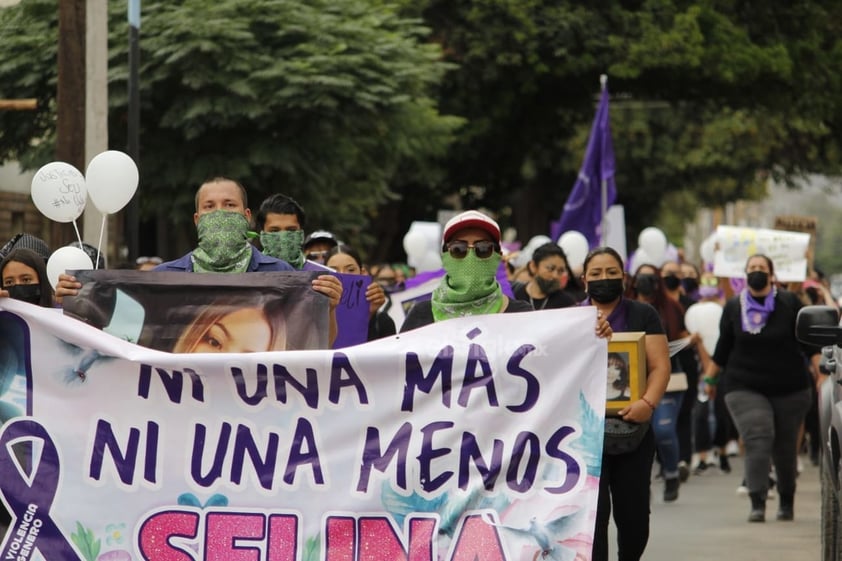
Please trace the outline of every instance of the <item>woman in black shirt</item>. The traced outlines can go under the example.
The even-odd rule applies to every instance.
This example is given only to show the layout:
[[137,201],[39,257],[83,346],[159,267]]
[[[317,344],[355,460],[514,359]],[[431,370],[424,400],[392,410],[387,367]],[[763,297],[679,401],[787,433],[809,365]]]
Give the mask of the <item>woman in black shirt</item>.
[[713,395],[720,370],[725,368],[727,375],[725,401],[745,445],[745,478],[751,500],[750,522],[765,522],[765,505],[768,489],[770,461],[774,462],[780,499],[777,520],[792,520],[797,466],[797,439],[800,425],[811,403],[810,381],[804,357],[810,355],[814,368],[818,369],[819,349],[799,345],[795,335],[796,316],[802,304],[794,294],[776,288],[773,262],[766,255],[752,255],[746,263],[747,287],[726,303],[720,322],[720,334],[712,360],[704,372],[708,393]]
[[629,451],[615,454],[603,453],[592,561],[608,561],[608,528],[613,506],[613,517],[617,528],[618,558],[624,561],[635,561],[641,558],[648,542],[650,506],[650,478],[655,450],[655,440],[648,424],[665,391],[669,379],[670,363],[667,339],[658,313],[651,305],[623,297],[626,279],[622,259],[616,251],[608,246],[592,249],[583,262],[583,279],[588,297],[584,304],[594,305],[608,321],[614,332],[645,332],[645,357],[647,373],[646,387],[643,395],[620,411],[619,416],[628,426],[645,432],[639,446]]

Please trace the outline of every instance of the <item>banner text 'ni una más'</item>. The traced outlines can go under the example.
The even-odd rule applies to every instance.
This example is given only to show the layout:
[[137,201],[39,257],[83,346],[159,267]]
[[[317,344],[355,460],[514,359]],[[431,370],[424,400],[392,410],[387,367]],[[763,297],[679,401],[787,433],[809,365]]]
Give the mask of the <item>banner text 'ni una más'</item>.
[[504,314],[449,321],[395,337],[339,351],[302,351],[243,354],[170,354],[137,347],[51,311],[16,302],[2,302],[0,332],[15,356],[3,362],[7,391],[1,398],[19,413],[6,418],[0,445],[0,490],[14,520],[0,553],[4,559],[27,559],[37,552],[45,559],[254,560],[418,561],[491,559],[532,561],[538,554],[559,559],[589,558],[600,467],[605,385],[606,343],[593,337],[593,308],[522,314]]

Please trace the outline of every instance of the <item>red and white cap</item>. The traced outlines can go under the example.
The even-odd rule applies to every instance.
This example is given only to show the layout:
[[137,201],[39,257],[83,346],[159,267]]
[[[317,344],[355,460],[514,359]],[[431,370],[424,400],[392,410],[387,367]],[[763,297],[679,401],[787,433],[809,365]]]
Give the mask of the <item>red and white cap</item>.
[[461,213],[453,217],[445,224],[443,236],[443,240],[445,243],[457,232],[469,228],[477,228],[483,230],[489,234],[494,242],[498,244],[501,242],[501,232],[497,223],[487,215],[475,210],[470,210]]

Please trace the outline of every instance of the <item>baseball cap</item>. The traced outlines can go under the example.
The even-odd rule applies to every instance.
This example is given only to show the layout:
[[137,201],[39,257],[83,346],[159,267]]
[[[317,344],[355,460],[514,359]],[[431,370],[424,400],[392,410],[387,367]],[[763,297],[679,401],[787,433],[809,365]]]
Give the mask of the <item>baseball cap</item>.
[[458,231],[468,228],[477,228],[483,230],[489,234],[494,242],[501,243],[501,232],[497,223],[487,215],[475,210],[470,210],[461,213],[453,217],[445,224],[443,236],[443,241],[446,242]]
[[321,241],[325,241],[329,243],[331,247],[335,247],[339,244],[336,238],[331,232],[322,230],[318,230],[313,232],[307,236],[303,243],[303,248],[307,248],[307,246],[314,242]]

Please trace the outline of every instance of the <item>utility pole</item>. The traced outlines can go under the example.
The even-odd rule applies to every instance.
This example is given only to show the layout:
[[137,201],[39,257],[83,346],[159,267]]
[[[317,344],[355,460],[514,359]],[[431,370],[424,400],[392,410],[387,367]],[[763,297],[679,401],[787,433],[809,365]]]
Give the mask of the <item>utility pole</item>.
[[[58,47],[57,134],[56,159],[71,164],[84,173],[85,163],[86,71],[85,65],[86,29],[86,0],[60,0],[58,4],[59,14]],[[66,245],[75,239],[73,229],[65,224],[54,222],[51,225],[51,247],[56,248]]]
[[[108,150],[108,84],[107,80],[108,58],[108,4],[107,0],[84,0],[86,4],[86,46],[84,56],[86,71],[85,119],[86,119],[84,153],[85,167],[97,154]],[[109,251],[108,228],[103,232],[102,228],[104,216],[89,200],[84,212],[84,225],[83,240],[100,249],[102,254],[110,258],[117,252]],[[85,168],[79,168],[83,173]]]

